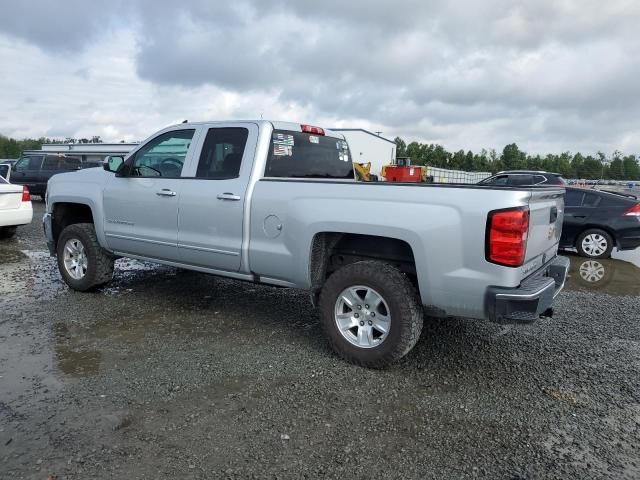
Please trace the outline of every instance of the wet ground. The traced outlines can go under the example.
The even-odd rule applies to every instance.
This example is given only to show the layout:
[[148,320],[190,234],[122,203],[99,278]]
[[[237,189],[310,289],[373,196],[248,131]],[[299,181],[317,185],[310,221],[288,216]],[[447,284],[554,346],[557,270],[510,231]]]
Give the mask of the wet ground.
[[[66,479],[107,478],[475,478],[533,479],[640,478],[640,252],[617,254],[618,259],[591,261],[572,255],[568,287],[557,299],[554,318],[523,327],[505,327],[478,321],[427,319],[420,343],[401,363],[386,371],[371,371],[344,364],[329,351],[305,292],[256,286],[132,261],[118,261],[114,282],[99,292],[84,294],[69,291],[60,280],[53,259],[47,256],[38,222],[20,229],[16,240],[0,242],[0,478]],[[35,219],[43,208],[37,201]]]

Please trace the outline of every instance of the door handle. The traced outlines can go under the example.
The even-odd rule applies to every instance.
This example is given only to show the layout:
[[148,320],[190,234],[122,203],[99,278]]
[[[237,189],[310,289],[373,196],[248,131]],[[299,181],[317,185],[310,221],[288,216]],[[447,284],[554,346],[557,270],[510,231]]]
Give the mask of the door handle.
[[157,192],[156,191],[156,195],[161,196],[174,197],[176,196],[176,192],[172,191],[169,189],[162,189],[161,191]]
[[225,192],[217,195],[217,199],[222,200],[240,201],[241,197],[232,193]]

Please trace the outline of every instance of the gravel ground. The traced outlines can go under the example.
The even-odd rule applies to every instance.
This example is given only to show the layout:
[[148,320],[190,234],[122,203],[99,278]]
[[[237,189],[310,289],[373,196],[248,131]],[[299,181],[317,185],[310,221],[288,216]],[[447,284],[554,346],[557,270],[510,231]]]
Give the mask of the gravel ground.
[[304,292],[264,287],[130,261],[119,261],[113,284],[91,295],[72,292],[61,283],[53,259],[46,254],[38,220],[43,206],[36,201],[35,222],[19,230],[18,239],[0,244],[0,477],[9,479],[204,478],[347,478],[636,479],[640,477],[640,298],[636,296],[610,295],[599,290],[565,291],[557,298],[555,318],[524,327],[505,327],[480,321],[427,319],[421,341],[404,360],[386,371],[372,371],[348,365],[332,355],[319,329],[317,316]]

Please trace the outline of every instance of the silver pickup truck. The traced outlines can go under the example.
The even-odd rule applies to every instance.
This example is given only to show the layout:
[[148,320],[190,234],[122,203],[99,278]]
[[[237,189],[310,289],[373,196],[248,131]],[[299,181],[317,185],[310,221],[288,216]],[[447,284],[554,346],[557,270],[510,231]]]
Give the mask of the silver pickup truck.
[[564,189],[553,187],[518,188],[494,186],[367,183],[355,182],[350,150],[342,135],[312,125],[259,121],[184,123],[161,130],[142,143],[125,158],[112,157],[102,168],[57,175],[49,181],[44,228],[51,254],[56,256],[62,278],[72,289],[86,291],[111,281],[116,257],[131,257],[251,282],[309,290],[312,304],[319,306],[321,323],[334,350],[347,360],[367,367],[382,367],[407,354],[419,339],[424,312],[437,316],[459,316],[503,322],[530,322],[551,312],[551,304],[564,285],[569,260],[557,255],[562,223]]

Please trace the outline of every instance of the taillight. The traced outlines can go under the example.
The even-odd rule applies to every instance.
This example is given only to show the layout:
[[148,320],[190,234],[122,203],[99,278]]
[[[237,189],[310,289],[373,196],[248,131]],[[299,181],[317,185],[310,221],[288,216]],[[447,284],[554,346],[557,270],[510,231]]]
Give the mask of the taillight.
[[625,216],[636,216],[640,217],[640,203],[638,203],[636,204],[624,213]]
[[304,133],[308,133],[323,136],[325,135],[325,130],[319,127],[308,125],[303,125],[305,124],[301,125],[301,131]]
[[23,186],[22,197],[22,202],[27,202],[31,201],[30,194],[29,190],[27,186]]
[[486,257],[489,262],[507,266],[516,267],[521,266],[524,262],[525,257],[529,226],[529,211],[528,207],[521,207],[519,208],[495,211],[489,213],[487,225],[487,234]]

